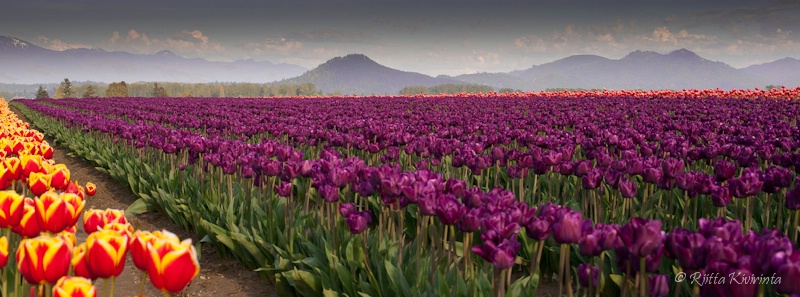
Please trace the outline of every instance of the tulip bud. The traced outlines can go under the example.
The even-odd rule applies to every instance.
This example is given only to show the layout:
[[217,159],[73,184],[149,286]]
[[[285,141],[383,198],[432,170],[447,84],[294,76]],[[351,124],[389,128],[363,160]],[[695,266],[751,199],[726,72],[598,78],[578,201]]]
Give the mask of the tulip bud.
[[669,293],[669,278],[665,275],[650,275],[649,280],[649,286],[650,296],[655,297],[667,297]]
[[55,283],[69,272],[71,252],[68,243],[61,238],[57,237],[42,236],[30,239],[23,239],[17,251],[16,257],[18,270],[23,276],[27,282],[33,285],[50,284]]
[[788,192],[787,192],[786,196],[785,205],[788,209],[793,210],[799,210],[800,208],[800,186],[799,186],[794,189]]
[[578,276],[579,284],[584,287],[589,287],[589,282],[591,278],[592,281],[592,287],[597,288],[598,284],[599,276],[600,272],[597,266],[586,263],[584,264],[580,264],[578,268]]
[[146,245],[152,244],[157,240],[164,240],[171,241],[175,243],[180,243],[180,239],[174,234],[165,230],[152,232],[137,230],[132,236],[130,243],[129,250],[132,259],[136,267],[141,270],[146,271],[148,270],[149,260],[150,255]]
[[9,228],[18,225],[23,216],[24,206],[24,198],[15,192],[13,191],[0,191],[0,228]]
[[191,242],[191,239],[187,239],[179,243],[167,240],[157,240],[153,243],[148,243],[149,259],[148,272],[151,282],[157,289],[173,293],[177,293],[183,290],[200,272],[200,268],[195,249]]
[[85,190],[86,190],[86,194],[90,196],[94,196],[96,194],[97,188],[96,190],[96,185],[90,182],[87,182]]
[[87,297],[96,297],[97,295],[96,289],[90,280],[82,277],[74,277],[67,276],[60,278],[53,288],[53,297],[72,297],[76,296]]

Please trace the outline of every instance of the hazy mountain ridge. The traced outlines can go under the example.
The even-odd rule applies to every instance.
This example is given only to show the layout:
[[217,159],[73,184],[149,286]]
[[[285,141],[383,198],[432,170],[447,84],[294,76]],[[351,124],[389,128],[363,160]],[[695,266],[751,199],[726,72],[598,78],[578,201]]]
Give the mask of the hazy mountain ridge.
[[276,82],[276,84],[294,84],[313,83],[321,91],[325,93],[338,92],[342,94],[397,94],[403,87],[412,86],[422,86],[429,87],[444,84],[458,84],[464,82],[447,78],[436,78],[416,72],[409,72],[393,69],[382,65],[361,54],[352,54],[342,57],[336,57],[297,77]]
[[129,82],[144,81],[195,82],[244,82],[267,83],[302,74],[307,68],[290,64],[275,64],[267,61],[241,60],[233,62],[217,62],[196,58],[185,58],[168,51],[163,51],[149,55],[141,55],[124,52],[109,52],[99,49],[72,49],[61,51],[53,51],[13,37],[0,36],[0,80],[6,83],[28,84],[46,82],[57,82],[67,78],[74,80],[86,80],[108,82],[125,80]]
[[552,88],[617,89],[701,89],[714,88],[731,89],[762,88],[768,85],[800,86],[800,60],[788,58],[738,69],[724,63],[706,59],[689,50],[682,49],[663,54],[650,51],[634,51],[620,59],[611,59],[595,55],[576,55],[524,69],[507,72],[465,74],[454,76],[440,75],[436,77],[386,67],[361,54],[353,54],[331,59],[311,70],[295,65],[255,61],[251,59],[232,62],[213,62],[198,58],[185,58],[168,51],[161,51],[151,55],[140,55],[123,52],[109,52],[98,49],[74,49],[62,51],[49,50],[15,38],[0,36],[0,82],[26,84],[45,82],[58,82],[66,78],[77,81],[129,81],[212,82],[216,81],[291,84],[313,83],[323,93],[360,94],[397,94],[400,89],[410,86],[430,87],[445,84],[479,84],[491,86],[496,90],[508,88],[530,91]]

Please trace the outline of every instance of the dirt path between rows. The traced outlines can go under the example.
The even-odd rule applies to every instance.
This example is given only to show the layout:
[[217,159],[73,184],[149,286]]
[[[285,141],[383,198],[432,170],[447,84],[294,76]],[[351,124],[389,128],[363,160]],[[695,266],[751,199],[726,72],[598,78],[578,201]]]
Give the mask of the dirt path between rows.
[[[201,272],[185,291],[186,296],[277,296],[274,287],[254,272],[246,268],[233,258],[223,258],[218,255],[213,247],[207,245],[199,252]],[[65,148],[54,146],[54,154],[53,159],[58,163],[66,164],[72,179],[83,185],[87,182],[93,182],[97,187],[97,194],[87,200],[85,209],[125,209],[138,199],[127,187],[117,182],[106,174],[97,170],[86,161],[80,158],[69,156]],[[131,223],[136,230],[147,230],[152,231],[165,229],[178,235],[181,239],[190,238],[195,242],[200,240],[196,234],[182,229],[164,216],[157,212],[149,212],[130,219]],[[133,264],[129,255],[122,275],[115,282],[115,296],[130,297],[138,295],[141,284],[141,273]],[[160,296],[161,292],[157,291],[146,279],[143,296]],[[99,296],[108,295],[103,291],[103,281],[99,280],[96,284]],[[86,237],[80,224],[77,236],[79,242],[83,242]],[[10,108],[23,121],[29,121],[14,107]],[[49,137],[45,139],[52,145],[53,141]]]

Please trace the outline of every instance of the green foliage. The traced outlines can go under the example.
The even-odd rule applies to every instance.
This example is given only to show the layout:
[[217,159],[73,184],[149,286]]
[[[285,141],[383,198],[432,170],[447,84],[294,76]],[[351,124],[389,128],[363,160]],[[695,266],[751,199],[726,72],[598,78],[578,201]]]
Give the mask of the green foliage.
[[110,84],[107,89],[105,95],[106,93],[106,97],[128,97],[129,95],[129,88],[127,84],[123,81],[122,81],[118,83],[115,82]]
[[130,97],[166,97],[172,96],[187,97],[200,97],[221,98],[225,97],[236,98],[246,97],[247,98],[256,98],[286,96],[313,96],[321,94],[314,85],[310,83],[304,84],[291,84],[273,85],[267,84],[245,83],[181,83],[159,82],[157,86],[165,92],[155,96],[155,90],[154,83],[133,83],[128,85]]
[[96,87],[92,85],[85,85],[81,87],[82,91],[81,93],[81,97],[86,98],[93,98],[98,97]]
[[167,97],[169,96],[167,92],[164,87],[159,85],[158,83],[154,83],[154,87],[152,93],[152,97],[163,98],[163,97]]
[[471,93],[489,93],[495,91],[492,87],[484,85],[472,84],[444,84],[442,85],[434,86],[429,88],[422,86],[415,86],[405,87],[400,90],[399,94],[402,95],[427,94],[448,94]]
[[71,98],[75,95],[72,84],[68,78],[65,78],[63,82],[60,83],[61,93],[63,98]]
[[36,99],[39,99],[50,98],[50,96],[46,90],[40,85],[37,91],[36,95]]

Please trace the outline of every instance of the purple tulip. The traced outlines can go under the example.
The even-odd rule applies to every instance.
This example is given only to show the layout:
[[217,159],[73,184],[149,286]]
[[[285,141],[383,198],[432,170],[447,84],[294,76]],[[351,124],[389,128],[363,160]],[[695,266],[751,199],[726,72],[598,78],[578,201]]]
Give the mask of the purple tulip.
[[516,238],[507,239],[507,238],[502,240],[500,244],[496,245],[490,240],[485,242],[481,245],[472,247],[473,252],[491,263],[498,269],[507,269],[513,267],[517,253],[520,247],[520,243],[516,241]]
[[586,263],[584,264],[580,264],[578,268],[578,280],[580,285],[584,287],[589,287],[589,280],[592,279],[592,286],[597,289],[599,282],[599,276],[600,272],[597,266]]
[[447,194],[440,197],[437,201],[436,206],[434,210],[437,216],[442,223],[446,225],[455,225],[461,218],[466,212],[467,208],[458,201],[455,196],[450,194]]
[[584,256],[589,257],[599,256],[603,251],[603,246],[601,245],[602,235],[602,230],[591,227],[591,219],[586,219],[582,224],[581,238],[578,241],[579,248],[579,252]]
[[481,218],[482,214],[481,209],[477,208],[473,208],[465,213],[460,220],[457,225],[459,229],[463,232],[469,233],[478,231],[480,228]]
[[355,213],[357,211],[356,209],[356,205],[352,203],[344,203],[339,206],[339,211],[341,215],[345,218],[347,218],[351,213]]
[[655,252],[662,246],[665,239],[665,234],[661,229],[661,222],[656,220],[647,220],[639,217],[635,217],[627,224],[622,227],[619,233],[620,238],[624,244],[624,248],[635,257],[643,257],[651,254]]
[[692,273],[699,270],[704,267],[705,261],[704,257],[705,253],[704,245],[705,239],[701,234],[683,229],[676,229],[669,234],[666,239],[666,247],[668,256],[672,258],[677,259],[681,267],[689,273]]
[[577,243],[581,236],[581,228],[582,214],[578,212],[570,211],[553,224],[553,236],[557,243],[564,244],[568,244]]
[[594,168],[581,178],[583,189],[594,189],[600,186],[600,182],[601,182],[603,177],[602,173],[603,173],[602,169],[598,168]]
[[551,224],[545,219],[534,216],[529,221],[525,227],[526,229],[526,235],[531,238],[538,241],[543,241],[550,237],[552,231]]
[[585,176],[592,168],[593,167],[591,161],[587,160],[580,160],[582,161],[578,161],[575,167],[575,172],[573,173],[577,176]]
[[657,274],[659,275],[649,275],[649,291],[651,297],[667,297],[669,294],[669,279],[667,275]]
[[711,188],[711,199],[714,206],[719,207],[724,207],[730,204],[732,200],[732,196],[728,186],[716,186],[716,185]]
[[359,234],[366,230],[368,226],[372,220],[372,214],[368,211],[364,211],[362,212],[354,212],[349,214],[346,219],[346,222],[350,230],[351,234]]
[[684,167],[685,165],[683,160],[670,157],[669,159],[663,160],[661,165],[664,176],[671,178],[675,178],[682,174],[683,174]]
[[794,210],[800,210],[800,186],[797,187],[787,192],[786,195],[785,205],[787,209]]
[[781,282],[775,284],[775,292],[782,294],[800,294],[800,270],[800,251],[795,250],[791,256],[786,257],[785,262],[778,270],[776,277],[781,277]]
[[277,185],[275,185],[275,189],[280,196],[283,197],[288,197],[291,195],[292,189],[292,184],[289,182],[282,181]]
[[643,174],[644,181],[653,184],[658,183],[662,178],[663,174],[662,170],[658,168],[645,168],[644,171],[644,176]]
[[623,177],[618,186],[621,194],[623,198],[632,198],[636,196],[637,192],[637,186],[635,182]]
[[326,202],[330,202],[331,203],[339,201],[339,190],[340,189],[335,186],[331,185],[323,185],[318,189],[322,197]]
[[717,181],[718,182],[722,182],[731,179],[735,175],[736,171],[736,166],[735,164],[725,160],[720,160],[715,163],[714,169],[714,175]]

